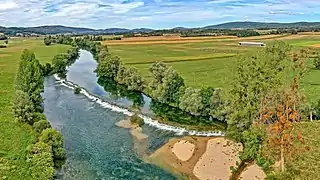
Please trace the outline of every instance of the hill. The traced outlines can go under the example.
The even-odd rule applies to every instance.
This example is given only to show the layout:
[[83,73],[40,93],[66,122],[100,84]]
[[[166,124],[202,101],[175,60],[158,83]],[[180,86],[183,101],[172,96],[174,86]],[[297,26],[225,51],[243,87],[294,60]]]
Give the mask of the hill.
[[262,29],[279,28],[283,29],[284,28],[319,28],[320,26],[320,22],[304,22],[284,23],[273,23],[253,22],[227,22],[229,23],[225,23],[216,25],[212,25],[204,27],[202,28],[207,29],[233,29],[237,28],[246,29]]
[[[155,31],[160,31],[147,28],[138,28],[134,29],[118,28],[96,29],[76,27],[70,27],[58,25],[46,25],[48,26],[28,27],[0,27],[0,31],[10,35],[10,34],[14,35],[17,33],[25,33],[48,34],[68,34],[66,33],[75,34],[110,34],[131,33],[143,33],[143,32],[147,33]],[[320,28],[320,22],[305,22],[283,23],[274,23],[252,22],[229,22],[226,23],[215,25],[206,26],[201,28],[193,28],[177,27],[170,29],[164,30],[166,31],[181,32],[186,31],[190,31],[197,30],[195,31],[205,30],[218,29],[216,30],[223,29],[270,29],[274,28],[279,29],[295,29],[316,28]]]

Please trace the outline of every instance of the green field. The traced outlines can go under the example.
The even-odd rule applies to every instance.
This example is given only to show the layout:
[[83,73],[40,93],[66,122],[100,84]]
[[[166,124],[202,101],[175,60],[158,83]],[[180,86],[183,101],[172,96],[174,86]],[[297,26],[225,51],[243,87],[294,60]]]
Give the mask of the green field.
[[[195,87],[207,86],[220,87],[227,91],[230,87],[234,71],[235,63],[239,55],[258,50],[261,48],[249,47],[241,47],[237,46],[238,40],[219,40],[208,42],[196,42],[161,44],[150,44],[110,45],[109,48],[112,53],[120,56],[127,65],[137,67],[145,78],[149,78],[148,68],[152,62],[159,61],[164,61],[175,68],[184,78],[187,85]],[[43,39],[24,39],[11,39],[7,48],[0,49],[0,155],[0,179],[4,179],[4,177],[11,177],[8,179],[31,179],[28,175],[28,166],[25,160],[25,149],[34,139],[34,135],[29,126],[15,123],[13,117],[11,100],[14,94],[14,80],[19,64],[21,51],[27,48],[35,52],[36,56],[42,63],[51,62],[53,56],[67,50],[68,46],[55,44],[47,47],[43,44]],[[303,133],[306,138],[306,142],[311,146],[311,150],[293,162],[301,169],[305,170],[298,176],[298,179],[304,179],[317,178],[316,173],[320,168],[317,163],[320,156],[319,148],[317,148],[319,141],[318,135],[319,123],[314,122],[301,124]],[[303,81],[303,86],[309,99],[314,101],[320,98],[320,70],[315,70],[312,66],[312,58],[308,63],[308,71]],[[320,43],[320,36],[310,36],[296,39],[285,39],[285,41],[294,46],[294,50],[298,50],[302,48],[307,48]],[[272,38],[267,38],[263,37],[264,42],[268,43],[272,42]],[[319,49],[314,48],[313,51],[319,51]]]
[[39,39],[11,39],[7,48],[0,49],[0,121],[0,179],[5,179],[5,177],[9,177],[9,179],[30,179],[28,172],[28,167],[25,161],[25,152],[26,148],[34,139],[34,135],[30,126],[15,123],[13,117],[11,101],[14,95],[14,82],[20,59],[20,55],[22,50],[27,48],[35,52],[36,56],[42,63],[51,62],[53,56],[60,52],[66,52],[68,46],[62,45],[57,45],[46,47],[43,44],[43,40]]
[[[188,86],[198,87],[205,86],[210,86],[222,88],[227,91],[230,87],[230,82],[234,73],[235,63],[237,59],[241,55],[259,50],[259,47],[242,47],[238,46],[238,41],[261,41],[266,43],[267,45],[274,42],[273,37],[263,37],[263,36],[258,39],[218,39],[207,42],[199,42],[173,43],[171,42],[159,44],[150,43],[150,44],[145,43],[113,45],[108,46],[111,53],[120,56],[123,62],[129,66],[133,66],[139,69],[143,76],[148,79],[150,76],[148,69],[152,62],[163,61],[174,67],[182,76]],[[320,97],[317,92],[320,92],[320,71],[312,68],[313,59],[308,60],[308,70],[303,81],[303,86],[306,92],[308,99],[314,101]],[[302,48],[311,48],[311,45],[320,44],[320,36],[319,36],[294,37],[290,38],[290,35],[275,36],[291,45],[292,45],[294,50],[297,51]],[[312,48],[312,51],[316,51],[320,52],[320,48]]]

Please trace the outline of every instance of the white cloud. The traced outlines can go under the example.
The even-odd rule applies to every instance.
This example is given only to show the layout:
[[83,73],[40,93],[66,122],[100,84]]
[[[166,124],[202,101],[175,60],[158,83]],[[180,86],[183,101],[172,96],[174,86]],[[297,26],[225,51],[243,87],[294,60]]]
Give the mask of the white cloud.
[[12,1],[7,1],[3,2],[0,2],[0,11],[7,10],[9,10],[17,7],[18,6],[17,3],[16,3]]

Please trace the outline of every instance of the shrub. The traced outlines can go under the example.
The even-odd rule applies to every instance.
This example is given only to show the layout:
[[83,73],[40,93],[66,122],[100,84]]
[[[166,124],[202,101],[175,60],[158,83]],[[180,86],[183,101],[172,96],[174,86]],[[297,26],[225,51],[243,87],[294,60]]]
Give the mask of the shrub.
[[132,124],[136,124],[140,127],[144,125],[145,124],[143,119],[141,118],[135,113],[134,115],[130,117],[130,120]]
[[13,102],[13,110],[15,118],[20,122],[27,123],[31,125],[33,124],[36,118],[36,114],[34,106],[28,94],[22,91],[18,90],[17,89]]
[[42,67],[43,75],[46,76],[51,74],[53,70],[53,69],[50,63],[47,63],[43,66]]
[[39,121],[34,123],[33,127],[36,132],[39,133],[40,133],[44,130],[48,128],[52,128],[51,127],[50,123],[46,120],[41,120]]
[[63,148],[63,138],[62,134],[54,129],[50,128],[49,128],[42,131],[41,136],[39,140],[41,142],[43,142],[51,146],[52,148],[54,164],[55,167],[61,167],[64,163],[66,158],[66,154],[64,149]]
[[314,60],[314,65],[316,69],[320,70],[320,55],[318,55]]
[[32,178],[33,179],[53,179],[54,174],[55,170],[53,166],[54,165],[52,155],[52,151],[50,145],[47,144],[42,142],[38,142],[38,143],[32,145],[28,147],[28,156],[27,161],[30,165],[30,170],[29,168]]
[[51,39],[47,37],[45,38],[44,39],[44,44],[47,46],[51,45]]
[[7,45],[3,44],[0,44],[0,48],[7,48]]
[[81,90],[81,88],[77,86],[74,90],[74,94],[80,94]]

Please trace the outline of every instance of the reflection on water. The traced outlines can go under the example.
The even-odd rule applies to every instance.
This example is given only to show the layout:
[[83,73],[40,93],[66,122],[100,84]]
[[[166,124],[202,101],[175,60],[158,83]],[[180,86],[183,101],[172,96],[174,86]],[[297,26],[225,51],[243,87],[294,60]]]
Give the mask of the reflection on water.
[[[53,126],[61,131],[65,140],[65,147],[67,151],[67,163],[59,172],[57,179],[147,179],[161,179],[168,180],[176,178],[169,173],[152,165],[145,163],[141,159],[133,149],[133,146],[139,153],[141,152],[149,154],[164,144],[170,138],[174,135],[172,132],[164,131],[145,125],[142,132],[149,136],[146,141],[136,143],[128,130],[116,126],[115,123],[126,118],[124,114],[107,109],[100,105],[94,101],[88,101],[87,97],[81,94],[76,96],[72,90],[63,86],[52,77],[47,77],[45,83],[45,92],[43,93],[45,108],[45,114]],[[169,121],[193,125],[201,124],[205,125],[209,125],[216,129],[224,129],[224,124],[208,120],[210,117],[198,117],[192,116],[176,108],[153,101],[145,95],[139,92],[126,90],[126,87],[119,85],[114,82],[107,79],[98,79],[94,71],[97,65],[91,54],[86,51],[80,51],[80,58],[68,69],[67,80],[72,82],[84,88],[91,94],[105,101],[122,107],[139,109],[142,113],[152,117],[157,117],[165,119]]]
[[[155,166],[143,162],[133,149],[133,138],[127,129],[117,127],[115,123],[125,118],[123,114],[111,111],[103,108],[97,104],[89,101],[83,95],[75,95],[72,90],[59,85],[51,76],[45,80],[45,91],[43,95],[45,99],[45,113],[53,126],[61,131],[64,137],[65,146],[67,153],[67,163],[59,172],[56,179],[75,179],[73,180],[92,179],[154,179],[157,177],[164,180],[177,179],[169,173]],[[172,135],[160,131],[151,127],[145,126],[145,131],[149,136],[146,143],[150,147],[150,151],[157,146],[161,145],[167,141]]]

